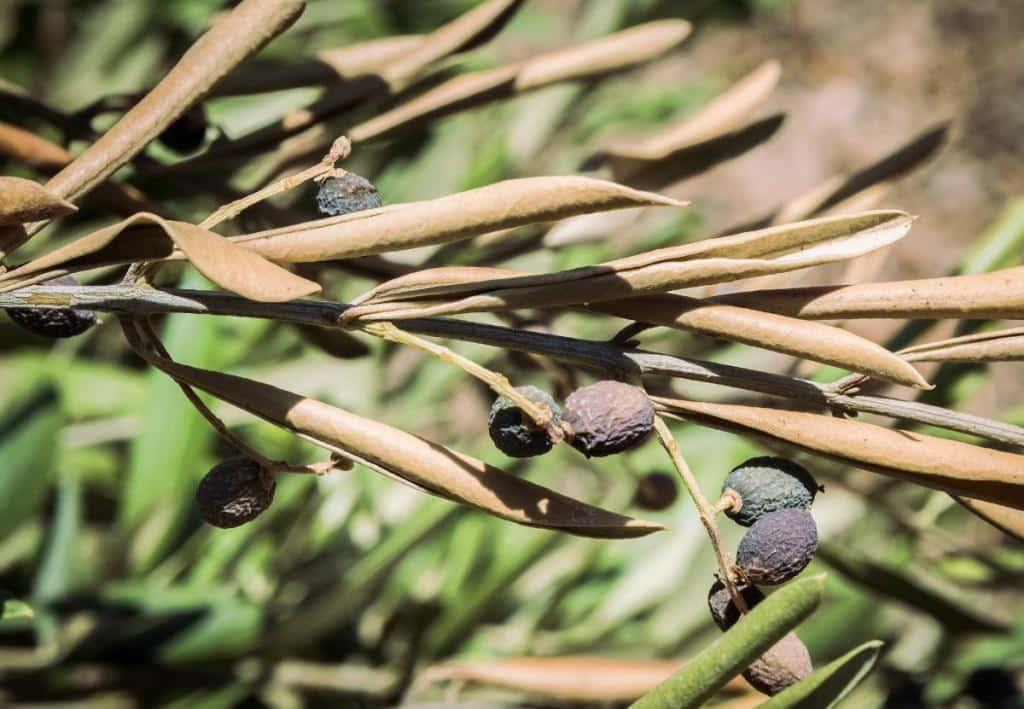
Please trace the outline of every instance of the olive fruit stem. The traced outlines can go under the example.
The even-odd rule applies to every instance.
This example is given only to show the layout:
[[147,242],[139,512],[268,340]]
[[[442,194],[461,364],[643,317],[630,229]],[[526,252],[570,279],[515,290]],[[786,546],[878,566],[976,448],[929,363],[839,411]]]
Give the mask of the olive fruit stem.
[[341,136],[333,143],[329,152],[315,165],[299,173],[285,177],[255,192],[220,207],[198,225],[203,228],[209,229],[223,222],[234,218],[243,211],[253,205],[268,198],[292,189],[308,181],[327,177],[342,171],[334,168],[335,163],[346,158],[351,153],[351,142],[347,137]]
[[175,380],[189,401],[223,439],[247,457],[255,461],[270,474],[286,473],[308,473],[322,475],[343,467],[343,463],[334,460],[306,465],[294,465],[281,461],[275,461],[267,458],[232,432],[223,421],[211,410],[190,385],[179,380],[163,365],[164,361],[174,361],[148,320],[140,318],[121,318],[122,329],[130,346],[142,358]]
[[537,426],[547,432],[553,443],[558,443],[565,438],[565,430],[554,421],[552,411],[545,405],[532,401],[517,390],[504,375],[488,369],[456,353],[448,348],[417,336],[400,329],[390,322],[363,323],[358,326],[363,332],[389,341],[412,346],[425,351],[448,363],[459,367],[472,376],[487,384],[497,394],[505,397],[532,419]]
[[708,534],[719,568],[719,577],[728,590],[737,608],[743,613],[747,613],[748,607],[744,599],[736,586],[733,576],[733,562],[724,548],[716,521],[717,511],[702,493],[692,472],[681,452],[668,425],[660,415],[655,415],[654,425],[661,444],[668,454],[681,478],[697,509],[700,519]]
[[737,492],[730,488],[724,491],[720,498],[715,504],[713,508],[716,514],[731,511],[738,511],[742,506],[742,499]]

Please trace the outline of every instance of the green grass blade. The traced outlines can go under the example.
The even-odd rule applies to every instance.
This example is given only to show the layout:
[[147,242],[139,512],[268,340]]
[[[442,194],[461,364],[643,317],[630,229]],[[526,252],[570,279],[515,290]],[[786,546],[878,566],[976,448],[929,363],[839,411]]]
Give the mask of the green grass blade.
[[822,599],[826,576],[818,575],[796,581],[777,591],[755,608],[732,628],[698,655],[682,669],[632,705],[633,709],[684,709],[701,706],[731,679],[742,671],[814,611]]
[[860,683],[872,669],[883,645],[882,641],[869,641],[813,672],[810,676],[780,693],[761,705],[761,709],[826,709],[834,706]]

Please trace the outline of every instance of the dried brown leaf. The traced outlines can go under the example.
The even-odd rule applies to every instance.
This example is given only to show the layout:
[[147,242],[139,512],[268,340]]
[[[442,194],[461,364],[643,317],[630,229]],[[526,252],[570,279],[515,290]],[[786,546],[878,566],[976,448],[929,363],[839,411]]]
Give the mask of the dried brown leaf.
[[348,220],[333,219],[314,221],[282,229],[236,237],[236,241],[268,258],[279,261],[308,262],[367,255],[459,240],[487,232],[519,225],[555,220],[583,213],[646,205],[681,206],[686,203],[593,178],[567,176],[563,177],[537,177],[509,180],[437,199],[386,208]]
[[212,88],[224,76],[294,22],[305,7],[305,0],[243,0],[233,11],[196,41],[161,81],[108,131],[47,183],[49,190],[73,201],[90,191],[128,161]]
[[[445,663],[428,668],[416,680],[416,685],[449,680],[501,687],[528,694],[579,702],[627,702],[639,698],[680,669],[686,663],[675,660],[634,660],[581,656],[523,657],[486,661],[469,661]],[[722,690],[731,695],[744,694],[750,691],[749,684],[737,677]]]
[[16,225],[41,220],[48,220],[76,212],[77,208],[71,203],[37,183],[23,178],[7,176],[0,176],[0,225]]
[[682,41],[690,31],[690,24],[681,20],[666,20],[642,25],[574,47],[545,54],[535,58],[454,78],[346,131],[353,143],[382,138],[401,128],[406,128],[491,101],[563,81],[587,78],[626,68],[653,59]]
[[55,276],[104,264],[168,258],[177,249],[205,276],[220,286],[252,300],[271,302],[286,301],[319,292],[320,286],[316,283],[296,275],[222,236],[188,223],[163,219],[157,215],[142,213],[90,234],[7,273],[0,277],[0,289],[38,282]]
[[[750,309],[721,306],[682,296],[665,294],[595,305],[596,310],[632,320],[692,331],[783,353],[869,375],[884,380],[921,388],[930,387],[918,371],[905,360],[877,344],[851,332],[839,328],[782,316],[764,317],[769,314]],[[820,325],[814,329],[806,325]]]
[[661,525],[624,516],[583,503],[505,472],[474,458],[376,421],[364,418],[324,403],[256,381],[165,361],[162,367],[177,379],[207,392],[257,416],[295,432],[379,471],[399,478],[427,492],[471,506],[507,520],[529,526],[548,528],[583,536],[606,538],[629,538],[643,536],[662,529]]
[[617,180],[627,180],[649,167],[649,163],[678,158],[676,154],[735,131],[752,112],[765,101],[777,85],[781,72],[781,64],[775,59],[765,62],[714,100],[691,116],[668,125],[654,134],[642,139],[620,139],[613,141],[584,162],[589,166],[595,166],[607,161],[612,161],[613,174]]
[[[398,291],[389,282],[377,287],[367,303],[380,303],[400,296],[404,300],[425,298],[450,300],[427,308],[417,315],[437,315],[531,307],[560,307],[630,298],[640,295],[800,269],[859,256],[897,241],[909,230],[913,218],[899,211],[874,211],[856,215],[824,218],[770,228],[724,238],[712,239],[653,251],[592,266],[548,274],[517,274],[508,270],[506,277],[498,277],[493,269],[482,270],[476,282],[462,270],[459,282],[443,283],[411,289],[402,280]],[[355,311],[352,317],[361,317],[361,311]]]
[[799,288],[749,291],[717,296],[713,300],[720,303],[752,308],[809,319],[860,318],[988,318],[1017,319],[1024,318],[1024,266],[980,274],[851,285],[831,285]]
[[852,465],[948,492],[954,495],[990,502],[1020,510],[1024,509],[1024,456],[904,430],[896,430],[852,420],[814,414],[748,406],[704,403],[653,397],[654,401],[671,413],[693,422],[743,434],[784,442]]
[[909,361],[991,362],[996,361],[1024,361],[1024,328],[1019,327],[1002,330],[978,333],[920,345],[902,350],[900,354]]
[[364,343],[345,331],[338,328],[321,327],[314,325],[297,324],[295,326],[303,340],[332,356],[347,359],[362,357],[370,353],[369,347]]

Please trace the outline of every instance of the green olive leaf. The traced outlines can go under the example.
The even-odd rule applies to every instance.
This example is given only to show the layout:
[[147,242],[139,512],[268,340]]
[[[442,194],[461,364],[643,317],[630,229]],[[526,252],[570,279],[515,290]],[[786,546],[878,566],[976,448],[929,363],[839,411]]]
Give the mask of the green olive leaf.
[[760,706],[766,709],[828,709],[836,705],[870,673],[884,644],[880,641],[869,641],[815,671],[808,677],[771,698]]

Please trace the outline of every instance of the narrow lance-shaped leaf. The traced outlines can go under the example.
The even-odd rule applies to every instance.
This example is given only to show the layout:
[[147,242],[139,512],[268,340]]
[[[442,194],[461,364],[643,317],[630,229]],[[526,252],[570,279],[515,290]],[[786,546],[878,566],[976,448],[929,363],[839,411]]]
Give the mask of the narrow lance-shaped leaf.
[[163,361],[160,366],[174,377],[265,419],[357,460],[375,469],[407,481],[422,490],[474,507],[519,524],[549,528],[584,536],[615,538],[638,537],[663,529],[660,525],[602,510],[509,474],[474,458],[386,425],[260,382]]
[[688,663],[678,672],[632,705],[631,709],[687,709],[700,706],[813,612],[819,604],[823,595],[825,576],[819,575],[798,580],[785,586],[755,607],[729,630]]
[[693,422],[739,433],[783,442],[863,468],[963,496],[992,502],[1024,510],[1024,456],[904,430],[895,430],[862,422],[808,413],[737,405],[704,403],[673,399],[654,398],[656,402],[670,412]]
[[760,705],[766,709],[828,709],[836,705],[866,677],[873,667],[883,645],[882,641],[869,641],[815,671],[811,675]]
[[166,258],[174,253],[176,248],[205,276],[222,287],[252,300],[272,302],[287,301],[320,291],[319,284],[294,274],[222,236],[188,223],[164,219],[156,215],[142,213],[83,237],[0,277],[0,288],[7,288],[45,280],[54,276],[103,264]]
[[645,24],[573,47],[544,54],[536,58],[456,77],[392,109],[350,128],[346,133],[354,143],[383,138],[398,130],[491,101],[564,81],[584,79],[622,69],[653,59],[679,44],[690,33],[691,25],[683,20],[665,20]]
[[978,333],[920,345],[904,349],[899,353],[908,361],[974,362],[1015,361],[1024,360],[1024,328],[1012,328],[1003,330]]
[[0,225],[15,225],[40,220],[46,220],[69,214],[78,210],[75,206],[55,193],[33,181],[17,177],[1,176],[0,181]]
[[[668,170],[683,170],[680,174],[692,172],[684,167],[694,162],[695,148],[734,134],[733,142],[743,133],[735,133],[742,123],[773,91],[781,74],[781,66],[777,60],[769,60],[691,116],[667,126],[646,138],[630,140],[618,139],[584,160],[585,169],[590,169],[610,161],[615,179],[632,183],[638,175],[651,173],[657,163],[669,163],[663,167]],[[666,177],[660,182],[667,183],[672,177]]]
[[849,285],[833,285],[785,289],[748,291],[714,297],[713,301],[811,319],[858,318],[966,318],[1017,319],[1024,318],[1024,265],[982,274]]
[[[520,692],[578,702],[616,702],[633,701],[652,689],[681,668],[686,663],[675,660],[634,660],[579,656],[529,657],[509,658],[491,661],[470,661],[447,663],[428,668],[416,680],[416,686],[447,680],[475,683],[506,688]],[[725,689],[744,694],[750,688],[741,680],[737,679],[726,685]]]
[[782,204],[771,213],[750,223],[726,230],[723,235],[814,217],[846,202],[859,193],[881,186],[900,177],[916,168],[939,150],[945,143],[949,128],[949,121],[944,121],[928,129],[875,162],[853,173],[834,176]]
[[[430,65],[450,55],[485,42],[500,30],[522,4],[522,0],[489,0],[412,44],[404,51],[379,57],[374,72],[330,88],[312,104],[290,112],[277,121],[238,138],[213,147],[204,154],[169,168],[168,172],[177,173],[207,168],[211,164],[228,157],[248,154],[265,146],[279,144],[288,136],[296,134],[292,140],[317,146],[322,138],[330,142],[342,131],[329,126],[326,120],[366,100],[404,88]],[[351,139],[355,127],[348,125],[343,130]]]
[[318,51],[315,58],[272,65],[259,65],[245,68],[230,75],[218,84],[212,92],[214,96],[242,95],[284,90],[311,85],[332,85],[370,75],[378,75],[382,67],[399,56],[406,54],[424,40],[424,35],[393,35],[369,40],[337,48]]
[[592,266],[548,274],[518,274],[496,279],[494,271],[482,271],[476,280],[461,272],[459,282],[411,286],[401,279],[377,287],[365,301],[369,303],[399,299],[409,301],[417,298],[452,299],[422,311],[421,316],[533,307],[558,307],[630,298],[645,294],[795,270],[856,257],[900,240],[910,228],[912,218],[898,211],[874,211],[851,216],[829,217],[652,251]]
[[305,7],[305,0],[243,0],[232,12],[196,41],[161,81],[137,104],[133,107],[103,136],[46,184],[51,191],[74,201],[91,190],[128,161],[212,88],[224,76],[294,22]]

